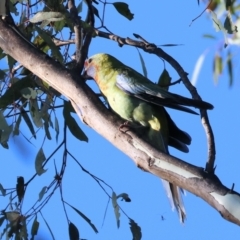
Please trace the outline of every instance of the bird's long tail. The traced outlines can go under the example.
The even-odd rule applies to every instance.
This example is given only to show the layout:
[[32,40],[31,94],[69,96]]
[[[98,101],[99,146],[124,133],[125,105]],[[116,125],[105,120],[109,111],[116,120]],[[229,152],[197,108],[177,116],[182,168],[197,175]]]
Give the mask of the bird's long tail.
[[178,211],[179,219],[181,223],[185,223],[184,222],[186,218],[186,213],[183,202],[181,194],[184,193],[184,190],[177,186],[162,179],[161,179],[167,194],[168,198],[169,198],[172,209],[172,210],[176,209]]
[[[172,207],[172,209],[177,209],[179,217],[181,223],[184,223],[184,221],[186,217],[186,213],[182,199],[181,192],[182,191],[183,193],[183,189],[167,181],[162,179],[163,184]],[[164,121],[161,121],[161,131],[159,131],[153,130],[158,127],[157,126],[157,122],[159,118],[154,118],[151,122],[151,127],[148,132],[148,138],[151,144],[156,148],[168,154],[169,154],[168,149],[167,143],[167,139],[163,139],[163,136],[165,136],[169,133],[164,132],[165,128],[163,127],[167,125],[167,123],[164,124]],[[186,133],[181,133],[185,136],[182,139],[181,136],[179,142],[183,145],[190,143],[191,139]],[[162,107],[161,109],[157,109],[157,113],[162,114],[166,114],[166,112]],[[180,131],[174,123],[173,121],[172,124],[176,129]],[[166,115],[167,116],[165,120],[167,120],[167,117],[171,117]],[[178,140],[177,137],[176,140]],[[156,121],[153,120],[155,119]]]

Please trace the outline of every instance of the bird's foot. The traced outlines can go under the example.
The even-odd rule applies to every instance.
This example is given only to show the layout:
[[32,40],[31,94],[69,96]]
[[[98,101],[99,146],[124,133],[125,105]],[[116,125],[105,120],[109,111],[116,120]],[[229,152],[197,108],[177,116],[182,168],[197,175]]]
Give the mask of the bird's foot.
[[127,121],[125,122],[119,126],[118,130],[125,133],[127,132],[122,128],[126,127],[130,127],[130,125],[131,125],[129,121]]
[[129,121],[127,121],[125,122],[119,126],[118,130],[125,133],[128,131],[124,129],[125,127],[129,129],[130,128],[138,129],[141,128],[145,128],[145,127],[141,125],[135,124]]

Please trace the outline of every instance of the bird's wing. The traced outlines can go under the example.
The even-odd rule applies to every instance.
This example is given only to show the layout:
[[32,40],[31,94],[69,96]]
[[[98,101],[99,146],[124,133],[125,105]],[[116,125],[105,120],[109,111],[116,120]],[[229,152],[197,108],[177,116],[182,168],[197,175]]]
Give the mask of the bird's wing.
[[208,103],[203,101],[186,98],[176,94],[171,93],[167,91],[159,86],[155,84],[132,69],[128,68],[120,71],[116,78],[116,86],[120,88],[123,91],[127,93],[143,100],[154,104],[171,108],[187,112],[194,114],[198,114],[190,109],[184,106],[189,106],[206,109],[211,109],[214,107]]
[[161,99],[167,99],[174,98],[171,93],[170,93],[162,88],[153,83],[148,79],[141,75],[141,74],[130,68],[125,68],[122,70],[118,71],[119,73],[117,76],[116,81],[116,85],[121,89],[129,94],[138,95],[146,94],[152,96],[156,96]]

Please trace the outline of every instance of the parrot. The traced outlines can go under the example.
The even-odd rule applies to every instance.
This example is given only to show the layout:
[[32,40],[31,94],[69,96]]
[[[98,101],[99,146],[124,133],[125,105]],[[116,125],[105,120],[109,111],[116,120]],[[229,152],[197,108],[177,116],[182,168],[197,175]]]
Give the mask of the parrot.
[[[84,65],[85,74],[94,79],[111,108],[115,113],[128,122],[138,124],[146,129],[146,133],[141,137],[158,150],[169,154],[168,146],[172,146],[181,151],[186,152],[190,151],[187,146],[191,144],[191,136],[178,128],[164,107],[175,109],[193,114],[198,114],[188,107],[193,107],[201,109],[213,109],[213,105],[207,102],[188,98],[172,93],[151,81],[140,73],[127,66],[111,55],[103,53],[98,53],[85,60]],[[172,209],[176,208],[181,222],[183,223],[186,217],[186,213],[181,195],[183,189],[169,182],[162,180],[164,186],[171,204]]]

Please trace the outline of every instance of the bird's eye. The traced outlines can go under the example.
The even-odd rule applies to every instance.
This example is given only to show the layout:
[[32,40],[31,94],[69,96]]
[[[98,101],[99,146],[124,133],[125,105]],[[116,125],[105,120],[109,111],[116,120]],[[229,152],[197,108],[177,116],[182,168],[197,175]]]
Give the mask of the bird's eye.
[[90,57],[88,60],[88,63],[91,63],[92,61],[92,59]]

